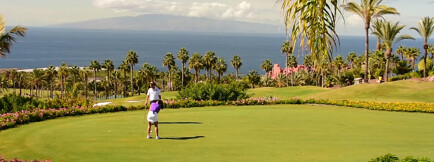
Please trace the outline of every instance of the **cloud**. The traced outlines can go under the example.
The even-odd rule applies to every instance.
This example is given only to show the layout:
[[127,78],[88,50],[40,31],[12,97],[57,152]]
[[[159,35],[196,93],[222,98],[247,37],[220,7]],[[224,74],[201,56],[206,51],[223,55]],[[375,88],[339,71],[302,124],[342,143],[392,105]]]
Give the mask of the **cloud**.
[[131,12],[151,14],[161,14],[178,15],[194,17],[202,17],[216,19],[226,19],[245,20],[255,21],[255,15],[250,2],[243,1],[237,5],[233,6],[227,4],[215,2],[206,2],[202,3],[196,2],[189,4],[184,4],[176,2],[172,2],[157,0],[93,0],[93,5],[98,8],[106,8],[111,9],[116,12]]

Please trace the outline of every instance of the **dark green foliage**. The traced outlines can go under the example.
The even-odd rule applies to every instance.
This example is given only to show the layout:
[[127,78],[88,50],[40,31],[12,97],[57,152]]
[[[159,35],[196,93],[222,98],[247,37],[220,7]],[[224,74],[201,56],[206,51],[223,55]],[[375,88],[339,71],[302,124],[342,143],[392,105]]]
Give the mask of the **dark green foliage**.
[[411,65],[409,65],[408,66],[407,61],[399,61],[396,65],[396,66],[393,70],[392,68],[392,72],[398,75],[402,75],[411,71],[412,69]]
[[240,83],[232,82],[234,83],[226,84],[217,84],[203,83],[193,84],[179,91],[179,98],[183,99],[187,98],[195,100],[208,100],[229,101],[233,101],[247,98],[249,97],[246,92],[247,86],[248,85],[244,83]]
[[336,83],[341,86],[346,86],[353,85],[354,83],[354,76],[352,72],[348,71],[345,72],[340,74],[339,74],[335,76]]
[[7,113],[17,112],[23,110],[31,110],[36,108],[40,108],[45,109],[52,108],[59,109],[57,108],[74,107],[72,106],[80,107],[85,106],[83,107],[91,106],[93,101],[80,98],[66,98],[62,99],[58,98],[52,99],[38,99],[29,97],[25,97],[17,95],[12,94],[8,94],[1,98],[0,99],[0,114]]
[[408,156],[400,160],[398,157],[392,154],[388,153],[388,154],[372,159],[368,162],[431,162],[431,160],[430,159],[425,157],[426,158],[415,158],[411,156]]

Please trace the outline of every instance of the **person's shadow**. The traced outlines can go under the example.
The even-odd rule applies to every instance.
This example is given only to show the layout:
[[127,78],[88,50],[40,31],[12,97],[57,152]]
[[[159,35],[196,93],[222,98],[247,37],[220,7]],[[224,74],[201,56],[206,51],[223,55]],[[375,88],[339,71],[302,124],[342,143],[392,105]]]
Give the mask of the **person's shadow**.
[[[206,136],[193,136],[189,137],[162,137],[159,139],[175,140],[187,140],[196,139],[203,138]],[[203,124],[200,122],[159,122],[159,124]]]
[[206,136],[194,136],[190,137],[161,137],[160,139],[175,140],[187,140],[196,139],[203,138]]
[[200,122],[158,122],[158,124],[203,124]]

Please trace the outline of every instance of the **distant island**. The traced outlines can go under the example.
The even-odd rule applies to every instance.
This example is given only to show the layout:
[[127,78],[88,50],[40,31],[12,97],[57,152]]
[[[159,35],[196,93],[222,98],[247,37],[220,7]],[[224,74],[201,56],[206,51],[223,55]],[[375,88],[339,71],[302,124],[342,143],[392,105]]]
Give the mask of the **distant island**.
[[284,32],[284,27],[275,25],[256,23],[227,20],[218,20],[214,19],[180,16],[156,14],[144,14],[146,15],[120,17],[108,18],[61,24],[52,25],[48,27],[91,29],[123,30],[159,31],[175,31],[198,32],[214,32],[237,33],[280,33]]

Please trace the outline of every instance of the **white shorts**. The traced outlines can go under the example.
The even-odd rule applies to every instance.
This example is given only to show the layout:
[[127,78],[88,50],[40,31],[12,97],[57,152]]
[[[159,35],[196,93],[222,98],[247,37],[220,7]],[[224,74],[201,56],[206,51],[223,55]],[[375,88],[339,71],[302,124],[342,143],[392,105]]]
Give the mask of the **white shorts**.
[[148,122],[153,122],[151,123],[158,122],[158,113],[157,112],[149,111],[147,117]]

